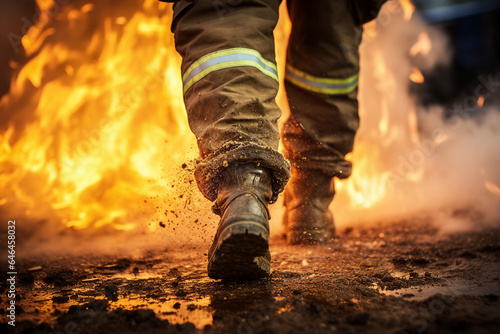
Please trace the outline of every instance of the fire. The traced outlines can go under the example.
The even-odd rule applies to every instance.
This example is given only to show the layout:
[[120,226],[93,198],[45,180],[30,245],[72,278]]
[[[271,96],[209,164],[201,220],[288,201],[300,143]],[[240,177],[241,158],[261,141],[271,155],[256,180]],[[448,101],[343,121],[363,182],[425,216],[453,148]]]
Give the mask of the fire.
[[479,107],[483,107],[485,99],[483,95],[479,96],[477,100],[477,104]]
[[[422,183],[426,175],[426,161],[428,157],[423,149],[419,131],[416,106],[407,94],[406,78],[410,77],[413,82],[424,83],[423,74],[416,68],[411,67],[408,58],[400,59],[394,56],[396,45],[390,46],[384,38],[398,38],[390,27],[385,31],[381,29],[380,34],[371,36],[363,35],[365,46],[362,50],[361,58],[360,101],[360,128],[356,138],[353,152],[345,158],[353,163],[353,171],[350,179],[336,181],[337,195],[332,207],[337,223],[344,224],[351,224],[359,222],[371,222],[375,219],[383,217],[391,218],[394,214],[411,211],[411,204],[404,201],[405,191],[418,192],[418,185]],[[427,33],[421,33],[418,41],[408,52],[425,56],[430,52],[432,43]],[[401,5],[405,9],[398,24],[403,25],[405,21],[410,19],[415,7],[408,1],[401,1]],[[446,140],[445,135],[438,137],[441,142],[433,142],[434,148]]]
[[485,186],[487,190],[494,194],[498,196],[500,196],[500,187],[493,183],[488,181],[485,181]]
[[418,68],[414,67],[411,70],[409,77],[410,80],[415,83],[424,83],[424,77],[420,70]]
[[[183,104],[179,57],[175,51],[170,30],[171,7],[156,0],[144,0],[139,9],[136,1],[124,1],[116,15],[100,2],[88,3],[74,1],[55,10],[54,0],[38,0],[43,19],[21,39],[29,61],[18,65],[19,71],[13,81],[10,94],[0,102],[0,112],[8,115],[6,127],[0,129],[1,211],[21,213],[33,221],[46,220],[60,222],[61,226],[82,229],[106,227],[122,230],[132,230],[151,219],[151,210],[140,205],[160,193],[166,203],[178,201],[171,187],[178,177],[175,168],[197,156],[196,141],[189,129]],[[418,150],[419,137],[414,106],[402,104],[398,97],[407,92],[391,71],[389,58],[375,41],[361,50],[371,55],[361,67],[365,69],[360,78],[361,127],[353,153],[347,157],[354,165],[352,177],[337,183],[337,212],[377,208],[391,195],[395,174],[391,169],[405,152]],[[283,80],[283,62],[290,25],[284,14],[275,32],[278,63]],[[409,182],[420,182],[424,173],[423,167],[419,165],[402,177]],[[424,34],[410,52],[426,54],[430,47]],[[410,1],[401,1],[405,19],[409,19],[414,8]],[[415,82],[424,82],[423,74],[414,67],[409,77]],[[286,114],[286,98],[281,90],[277,100]],[[372,32],[369,36],[373,41],[379,37]],[[364,92],[376,95],[376,101]],[[194,184],[188,191],[196,192]]]
[[[190,203],[190,194],[179,200],[179,191],[172,188],[180,178],[175,168],[197,157],[196,141],[189,129],[184,109],[179,57],[175,50],[171,30],[171,5],[152,0],[141,1],[129,0],[120,3],[120,10],[110,10],[104,2],[75,1],[61,6],[57,0],[37,0],[41,13],[39,22],[22,37],[22,44],[29,59],[23,64],[12,64],[20,69],[13,81],[10,93],[0,103],[0,113],[9,115],[6,128],[0,130],[0,165],[2,169],[0,203],[2,213],[21,215],[32,222],[46,221],[81,230],[109,227],[120,230],[130,230],[149,223],[157,211],[164,218],[165,207],[173,203],[183,208]],[[286,51],[286,43],[291,27],[286,17],[286,9],[282,8],[282,19],[276,33],[278,58],[281,64]],[[196,186],[191,183],[181,194],[190,193],[197,194]],[[282,107],[286,106],[286,98],[281,90],[277,100]],[[151,203],[159,194],[162,198],[163,208]],[[159,224],[154,224],[147,229],[156,229]],[[281,65],[280,78],[284,77]]]
[[419,54],[421,54],[426,57],[429,53],[431,49],[432,45],[432,43],[429,36],[427,32],[420,32],[417,42],[410,48],[409,53],[411,56],[415,56]]
[[[355,144],[354,151],[346,156],[346,159],[353,162],[353,170],[351,178],[336,182],[337,194],[337,199],[335,205],[342,206],[347,206],[354,210],[361,210],[373,207],[380,203],[385,197],[389,189],[389,179],[390,175],[386,167],[382,162],[384,147],[390,145],[398,135],[391,126],[391,121],[389,110],[391,102],[391,96],[386,96],[380,101],[378,117],[377,121],[373,120],[376,127],[372,126],[364,129],[360,127],[360,133],[365,134],[357,137]],[[377,83],[379,92],[391,91],[395,89],[395,82],[389,74],[386,64],[381,53],[377,52],[370,53],[374,60],[373,76],[378,79]],[[364,118],[370,116],[365,114],[363,108],[360,109],[362,123]],[[340,208],[334,211],[339,212]],[[370,123],[370,119],[366,122]]]
[[412,17],[415,10],[415,7],[411,0],[399,0],[399,2],[403,10],[403,15],[405,20],[409,21]]
[[112,224],[117,229],[133,229],[138,223],[134,221],[144,208],[138,208],[138,202],[155,195],[159,189],[166,189],[175,176],[169,170],[177,164],[195,155],[194,139],[189,131],[183,107],[179,69],[180,60],[173,48],[173,37],[170,31],[171,11],[169,6],[153,0],[147,0],[139,10],[129,2],[121,4],[120,16],[114,17],[107,7],[99,4],[77,2],[61,5],[52,1],[37,0],[42,13],[39,23],[31,28],[21,41],[30,59],[22,67],[12,85],[10,94],[0,102],[0,111],[9,115],[7,130],[2,130],[0,158],[2,191],[0,202],[5,210],[15,210],[34,220],[45,219],[62,222],[65,226],[78,228],[97,227]]

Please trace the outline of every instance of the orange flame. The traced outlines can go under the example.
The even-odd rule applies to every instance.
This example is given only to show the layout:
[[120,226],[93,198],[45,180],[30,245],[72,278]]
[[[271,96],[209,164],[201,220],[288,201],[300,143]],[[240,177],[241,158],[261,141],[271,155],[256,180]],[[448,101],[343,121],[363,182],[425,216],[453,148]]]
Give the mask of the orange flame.
[[412,56],[416,56],[417,54],[421,54],[426,57],[429,53],[432,47],[432,43],[429,36],[427,32],[421,32],[419,35],[417,42],[410,48],[409,53]]
[[413,67],[411,70],[409,77],[410,80],[415,83],[420,83],[418,84],[424,83],[424,77],[420,70],[417,68]]
[[79,7],[75,4],[55,5],[53,1],[38,0],[43,19],[29,30],[22,40],[27,55],[31,57],[18,73],[8,97],[1,101],[0,110],[11,115],[8,128],[2,133],[0,157],[2,193],[0,201],[9,207],[21,207],[26,215],[34,219],[60,220],[67,226],[81,228],[92,226],[97,227],[113,223],[116,229],[132,229],[137,225],[130,217],[141,212],[137,205],[140,198],[147,198],[166,186],[175,177],[162,169],[194,155],[194,139],[188,128],[183,107],[179,69],[180,59],[173,50],[173,38],[170,31],[171,11],[169,6],[153,0],[144,1],[142,11],[135,8],[124,8],[119,17],[113,17],[104,5],[89,3]]
[[479,96],[477,100],[477,104],[479,107],[483,107],[485,99],[483,95]]
[[403,10],[403,15],[405,20],[409,21],[412,17],[413,14],[415,10],[415,7],[411,0],[399,0],[399,2]]

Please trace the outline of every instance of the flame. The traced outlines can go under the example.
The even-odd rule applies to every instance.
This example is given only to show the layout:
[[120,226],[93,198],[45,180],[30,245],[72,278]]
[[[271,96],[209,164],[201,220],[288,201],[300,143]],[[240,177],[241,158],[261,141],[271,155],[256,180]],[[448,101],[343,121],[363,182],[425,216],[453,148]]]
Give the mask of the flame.
[[477,104],[479,107],[483,107],[485,99],[483,95],[480,95],[477,100]]
[[399,2],[403,10],[403,16],[405,20],[409,21],[412,17],[415,10],[415,7],[411,0],[399,0]]
[[[381,165],[375,162],[383,161],[383,144],[388,145],[393,139],[396,133],[390,128],[389,105],[391,101],[390,97],[383,99],[380,104],[380,109],[381,113],[377,124],[378,132],[374,131],[370,129],[364,140],[357,140],[353,152],[346,155],[346,160],[352,161],[354,165],[351,178],[344,180],[339,180],[336,184],[337,192],[337,204],[340,205],[342,198],[338,198],[343,195],[348,198],[348,205],[352,208],[367,209],[379,203],[381,199],[385,197],[388,190],[388,184],[389,172]],[[373,53],[374,62],[375,66],[373,70],[375,78],[385,78],[379,81],[379,87],[380,91],[391,91],[394,87],[395,83],[388,74],[388,70],[384,61],[380,53]],[[363,108],[360,112],[363,119]],[[377,144],[371,140],[376,140]]]
[[411,70],[409,77],[410,80],[415,83],[420,83],[418,84],[424,83],[424,77],[420,70],[418,68],[414,67]]
[[60,220],[65,226],[79,228],[104,226],[112,223],[115,229],[130,230],[137,225],[131,217],[142,212],[137,203],[165,188],[176,177],[163,170],[167,166],[195,155],[194,140],[188,128],[183,105],[179,70],[180,60],[173,48],[173,38],[170,31],[171,11],[169,6],[153,0],[144,1],[140,10],[125,2],[119,16],[113,17],[105,5],[73,2],[66,5],[60,5],[51,0],[37,0],[42,13],[38,24],[31,27],[21,41],[29,59],[20,70],[12,85],[10,94],[0,102],[0,111],[9,115],[7,129],[2,130],[0,158],[2,194],[0,200],[4,208],[15,208],[33,219]]
[[[39,22],[24,35],[21,42],[29,59],[23,64],[13,64],[20,69],[13,81],[9,95],[4,97],[0,103],[0,113],[9,115],[6,128],[0,128],[0,183],[2,190],[0,197],[0,209],[36,222],[48,220],[61,226],[89,230],[106,226],[121,230],[132,230],[151,221],[154,209],[143,204],[161,194],[168,205],[179,202],[179,195],[171,188],[180,181],[174,168],[197,157],[196,141],[189,129],[184,108],[180,70],[181,59],[175,51],[171,23],[171,5],[152,0],[140,1],[130,0],[122,2],[119,10],[110,11],[105,3],[76,1],[61,6],[53,0],[37,0],[41,13]],[[286,15],[286,8],[282,7],[279,27],[275,32],[277,44],[277,58],[282,64],[291,27]],[[286,97],[281,90],[277,100],[282,107],[287,106]],[[198,193],[193,184],[185,192]],[[280,77],[284,78],[284,66],[280,66]],[[157,229],[158,224],[146,229]]]
[[411,56],[415,56],[419,54],[422,54],[423,56],[427,56],[431,50],[432,46],[432,43],[429,36],[427,32],[420,32],[417,42],[410,48],[409,53]]
[[[415,105],[411,101],[404,98],[407,89],[404,84],[404,71],[401,71],[401,64],[394,65],[391,57],[393,50],[386,50],[379,45],[383,36],[365,36],[371,38],[362,50],[370,57],[361,57],[361,66],[363,70],[360,81],[360,128],[356,136],[353,152],[345,157],[353,163],[352,175],[348,179],[336,181],[336,198],[332,206],[337,222],[351,224],[363,221],[373,222],[373,217],[381,217],[396,210],[386,208],[394,205],[394,198],[401,204],[395,186],[411,187],[425,179],[425,160],[418,161],[402,175],[398,168],[401,161],[422,154],[421,142]],[[411,69],[408,63],[408,72],[413,79],[423,82],[423,76],[418,69]],[[403,205],[398,210],[406,210]],[[407,12],[405,17],[409,19]]]
[[[150,220],[150,212],[139,205],[158,194],[160,188],[166,204],[175,200],[171,186],[178,176],[171,168],[197,156],[196,141],[189,129],[183,105],[179,57],[174,50],[173,37],[170,31],[171,6],[152,0],[144,0],[138,10],[136,1],[124,1],[122,10],[115,17],[103,3],[72,2],[55,10],[54,0],[37,0],[42,12],[40,22],[29,30],[22,40],[29,61],[20,65],[9,94],[0,101],[0,112],[8,114],[6,127],[0,129],[0,184],[2,188],[0,208],[23,214],[34,220],[52,220],[61,222],[62,226],[80,229],[110,226],[119,230],[133,230],[142,222]],[[374,89],[380,100],[374,110],[366,111],[367,101],[360,110],[363,128],[356,140],[354,151],[346,157],[354,164],[352,178],[337,183],[337,193],[346,197],[349,209],[374,208],[390,195],[391,169],[395,161],[389,161],[387,152],[400,150],[406,152],[416,149],[419,142],[416,113],[412,106],[401,106],[396,97],[400,84],[387,66],[387,60],[375,43],[367,43],[366,50],[375,58],[369,70],[375,79]],[[283,78],[283,61],[291,25],[285,14],[281,16],[280,23],[275,32],[280,77]],[[425,173],[421,165],[404,177],[410,182],[419,182]],[[424,37],[419,38],[412,52],[425,54],[429,50]],[[410,1],[401,1],[405,19],[410,19],[414,8]],[[416,82],[423,82],[423,74],[414,67],[409,77]],[[286,113],[286,97],[281,89],[277,101]],[[372,22],[366,38],[376,39],[375,26]],[[396,117],[389,111],[402,109]]]

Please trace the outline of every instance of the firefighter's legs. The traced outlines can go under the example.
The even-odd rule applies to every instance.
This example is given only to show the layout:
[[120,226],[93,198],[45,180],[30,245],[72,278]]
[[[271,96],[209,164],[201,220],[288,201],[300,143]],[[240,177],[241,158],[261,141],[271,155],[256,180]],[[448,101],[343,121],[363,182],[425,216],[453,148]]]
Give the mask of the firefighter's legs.
[[201,157],[195,172],[196,181],[203,194],[210,200],[215,201],[214,211],[222,217],[209,256],[209,276],[216,278],[250,278],[268,275],[270,258],[268,248],[269,229],[267,204],[275,200],[284,187],[289,177],[289,165],[278,151],[279,135],[277,121],[281,113],[275,102],[278,85],[277,71],[275,63],[273,33],[278,17],[279,0],[244,0],[221,6],[222,2],[208,0],[184,1],[175,4],[173,28],[175,35],[176,48],[183,58],[182,69],[185,102],[190,127],[197,139]]
[[285,86],[292,115],[286,121],[282,130],[282,136],[287,158],[292,162],[292,177],[285,191],[285,203],[286,209],[283,221],[287,232],[287,238],[290,243],[318,243],[326,241],[333,235],[334,229],[332,216],[328,209],[334,194],[333,177],[346,178],[351,174],[351,163],[345,160],[345,155],[352,150],[355,134],[359,123],[357,93],[359,62],[358,48],[361,37],[363,19],[354,1],[345,0],[339,1],[320,0],[307,2],[296,0],[288,0],[288,8],[292,22],[292,30],[287,55]]

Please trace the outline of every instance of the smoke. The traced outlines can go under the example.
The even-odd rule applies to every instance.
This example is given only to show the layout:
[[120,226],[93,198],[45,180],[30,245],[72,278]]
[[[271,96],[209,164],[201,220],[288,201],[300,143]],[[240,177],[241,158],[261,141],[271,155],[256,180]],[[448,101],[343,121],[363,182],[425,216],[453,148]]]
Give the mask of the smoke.
[[[417,17],[407,22],[396,4],[389,2],[383,9],[376,24],[377,32],[375,38],[365,34],[361,49],[360,110],[361,126],[356,139],[353,155],[354,171],[352,178],[346,181],[337,183],[338,192],[332,207],[338,226],[345,227],[360,224],[386,223],[423,218],[436,225],[444,233],[462,231],[500,225],[500,171],[497,167],[500,161],[500,113],[494,108],[477,108],[478,96],[458,97],[453,106],[455,116],[445,121],[443,106],[421,107],[409,92],[409,75],[416,63],[424,73],[450,62],[451,52],[446,36],[437,29],[427,26]],[[478,77],[475,92],[498,95],[499,82],[493,73],[488,76]],[[432,43],[429,54],[410,57],[409,51],[424,31]],[[475,108],[480,110],[474,117],[463,117],[465,108]],[[361,197],[358,203],[353,195],[352,189],[358,190]],[[372,199],[372,205],[365,207],[363,201]],[[367,176],[370,182],[362,182]]]
[[427,194],[425,203],[426,207],[447,213],[448,217],[441,215],[435,222],[447,232],[500,225],[500,174],[497,167],[500,163],[500,115],[497,110],[487,110],[486,114],[477,119],[467,119],[455,118],[452,122],[443,124],[439,117],[443,110],[434,110],[426,114],[422,114],[421,123],[429,131],[442,131],[448,140],[436,147],[427,164],[427,173],[428,177],[422,186],[423,191]]

